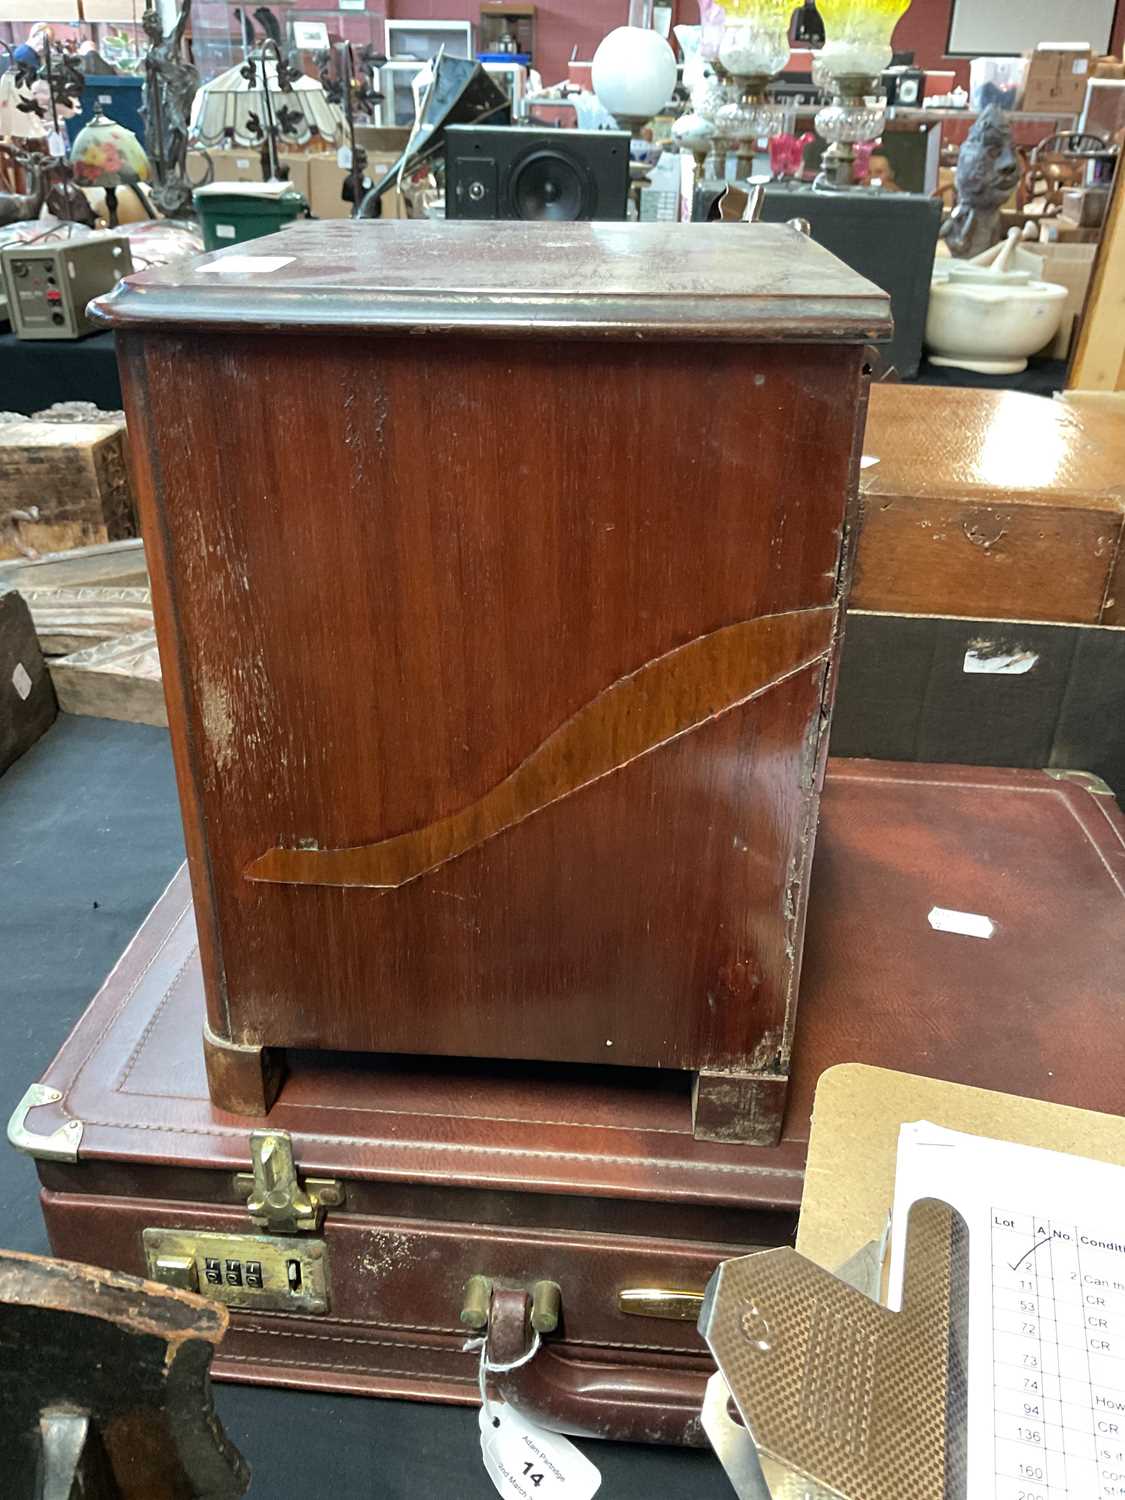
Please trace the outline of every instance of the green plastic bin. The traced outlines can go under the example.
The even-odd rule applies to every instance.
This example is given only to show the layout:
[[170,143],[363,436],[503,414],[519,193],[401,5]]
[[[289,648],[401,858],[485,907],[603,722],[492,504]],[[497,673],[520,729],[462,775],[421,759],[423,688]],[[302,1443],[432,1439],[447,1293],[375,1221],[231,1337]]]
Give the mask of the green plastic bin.
[[222,184],[222,191],[215,191],[213,187],[197,190],[193,196],[203,235],[205,250],[212,251],[273,233],[308,211],[308,203],[296,189],[288,188],[278,194],[266,194],[261,191],[263,184]]

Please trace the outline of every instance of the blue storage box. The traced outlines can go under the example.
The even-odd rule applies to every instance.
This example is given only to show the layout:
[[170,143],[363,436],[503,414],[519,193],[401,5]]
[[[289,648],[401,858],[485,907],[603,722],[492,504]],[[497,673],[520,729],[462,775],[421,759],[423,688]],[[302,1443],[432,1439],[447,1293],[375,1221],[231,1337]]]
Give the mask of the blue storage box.
[[120,74],[116,75],[87,75],[80,100],[80,114],[67,122],[69,139],[73,141],[99,108],[103,114],[131,131],[145,144],[143,117],[141,113],[144,80],[141,75]]

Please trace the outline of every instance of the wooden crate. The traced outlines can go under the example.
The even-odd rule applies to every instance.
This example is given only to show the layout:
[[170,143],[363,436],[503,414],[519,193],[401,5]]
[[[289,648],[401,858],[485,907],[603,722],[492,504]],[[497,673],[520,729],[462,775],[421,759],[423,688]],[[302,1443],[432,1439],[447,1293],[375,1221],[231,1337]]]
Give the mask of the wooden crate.
[[1112,624],[1125,620],[1118,570],[1125,527],[1125,425],[1118,414],[1019,393],[890,385],[872,388],[863,448],[870,464],[861,473],[862,517],[851,608],[900,614]]
[[128,474],[125,429],[122,419],[109,417],[104,421],[51,422],[32,419],[0,424],[0,558],[29,557],[136,536],[137,525]]

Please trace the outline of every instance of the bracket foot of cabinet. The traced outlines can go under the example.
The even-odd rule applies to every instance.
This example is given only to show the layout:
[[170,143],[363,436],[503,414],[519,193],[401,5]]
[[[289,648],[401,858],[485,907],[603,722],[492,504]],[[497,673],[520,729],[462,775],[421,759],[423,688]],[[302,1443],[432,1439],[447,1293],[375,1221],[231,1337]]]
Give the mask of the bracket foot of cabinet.
[[700,1071],[694,1076],[692,1096],[692,1122],[694,1139],[721,1142],[734,1142],[758,1146],[775,1146],[780,1139],[789,1081],[787,1075],[768,1073],[747,1073]]
[[215,1106],[231,1113],[260,1117],[268,1114],[280,1090],[286,1072],[285,1049],[238,1044],[216,1036],[205,1023],[203,1030],[203,1046],[210,1096]]

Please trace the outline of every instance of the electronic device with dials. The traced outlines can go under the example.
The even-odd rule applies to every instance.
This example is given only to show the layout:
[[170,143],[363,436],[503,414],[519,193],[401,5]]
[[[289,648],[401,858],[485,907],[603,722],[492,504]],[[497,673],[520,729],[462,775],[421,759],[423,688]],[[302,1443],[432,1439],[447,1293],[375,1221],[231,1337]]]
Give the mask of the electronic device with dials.
[[98,234],[86,238],[50,243],[15,243],[0,251],[0,263],[12,330],[19,339],[76,339],[99,329],[86,313],[88,302],[109,290],[134,268],[127,238],[116,234]]

